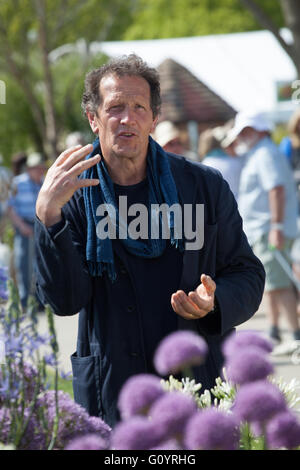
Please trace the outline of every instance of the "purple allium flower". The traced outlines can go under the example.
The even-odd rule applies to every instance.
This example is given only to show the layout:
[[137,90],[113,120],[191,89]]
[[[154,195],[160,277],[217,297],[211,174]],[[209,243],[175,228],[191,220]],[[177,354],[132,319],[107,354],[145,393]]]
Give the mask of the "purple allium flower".
[[[41,443],[41,439],[38,433],[38,425],[34,415],[30,416],[30,411],[25,408],[23,422],[29,420],[25,431],[18,446],[18,449],[23,450],[28,449],[32,450],[36,450],[40,448]],[[13,422],[11,413],[10,409],[1,406],[0,411],[0,442],[6,444],[12,443],[9,438],[10,438],[10,434],[11,428]]]
[[285,448],[288,449],[294,449],[300,445],[300,424],[296,416],[287,410],[277,414],[269,421],[266,428],[267,442],[269,447],[275,449]]
[[233,333],[223,342],[222,350],[226,358],[235,355],[239,354],[243,349],[254,346],[261,349],[264,353],[269,353],[273,350],[273,346],[270,340],[261,334],[253,331],[240,331],[237,333]]
[[7,282],[8,278],[7,269],[5,268],[0,267],[0,300],[7,300],[8,298],[7,286]]
[[284,396],[281,392],[278,387],[265,380],[249,383],[244,385],[238,390],[232,410],[239,419],[250,422],[258,422],[260,423],[265,422],[277,413],[286,409],[286,404]]
[[[86,410],[78,404],[74,402],[70,396],[66,393],[59,391],[58,394],[59,418],[59,424],[57,437],[55,445],[55,449],[64,449],[66,442],[69,442],[73,438],[90,433],[97,433],[102,438],[107,441],[109,440],[111,429],[101,418],[95,417],[90,417]],[[48,427],[51,432],[56,414],[55,397],[55,391],[51,390],[44,393],[38,400],[37,407],[44,407],[46,419],[48,423]]]
[[139,374],[128,379],[123,386],[119,396],[118,406],[123,420],[137,414],[147,414],[147,411],[154,401],[164,393],[160,380],[157,376],[148,374]]
[[188,366],[197,365],[202,363],[207,352],[207,345],[201,336],[191,331],[177,331],[172,333],[162,340],[155,353],[154,360],[154,365],[159,374],[164,375],[172,373],[176,373]]
[[196,410],[197,406],[194,399],[190,395],[184,394],[181,392],[168,392],[156,401],[154,403],[149,412],[149,415],[154,423],[156,424],[157,428],[161,435],[161,438],[165,440],[172,436],[182,435],[184,428],[187,421]]
[[160,435],[156,425],[146,418],[140,416],[136,416],[118,424],[114,429],[112,433],[111,444],[111,449],[116,450],[147,450],[152,448],[159,444],[160,440]]
[[226,374],[229,380],[236,384],[242,385],[253,381],[265,379],[269,375],[274,372],[273,366],[261,349],[253,346],[248,348],[242,349],[235,355],[230,356],[225,364]]
[[107,449],[107,442],[98,435],[96,434],[88,434],[83,436],[75,438],[76,439],[71,440],[64,450],[103,450]]
[[209,408],[202,411],[198,411],[189,421],[186,428],[185,438],[186,448],[190,450],[234,450],[238,448],[240,435],[238,421],[232,414],[221,411],[214,408]]
[[182,449],[176,439],[169,439],[171,440],[164,441],[151,449],[149,450],[182,450]]

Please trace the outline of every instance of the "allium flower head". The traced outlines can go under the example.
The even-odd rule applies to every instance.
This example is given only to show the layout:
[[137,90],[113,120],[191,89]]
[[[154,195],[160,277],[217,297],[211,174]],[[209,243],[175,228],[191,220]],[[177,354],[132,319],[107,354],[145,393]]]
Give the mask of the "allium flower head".
[[87,434],[85,435],[71,440],[64,450],[103,450],[107,449],[107,445],[106,441],[96,434]]
[[185,425],[187,421],[197,408],[195,401],[191,396],[178,392],[169,392],[157,400],[151,408],[149,414],[152,419],[153,423],[155,423],[159,432],[160,432],[162,438],[166,439],[171,436],[182,434]]
[[123,386],[119,396],[118,405],[122,419],[127,419],[132,416],[138,414],[145,414],[154,401],[164,393],[160,380],[157,376],[148,374],[139,374],[128,379]]
[[118,424],[113,430],[111,440],[111,449],[116,450],[144,450],[151,449],[160,443],[160,437],[157,428],[149,419],[140,416],[136,416]]
[[172,439],[165,441],[156,446],[149,450],[182,450],[177,440],[175,439]]
[[265,422],[277,413],[286,409],[286,404],[284,396],[276,386],[265,380],[261,380],[244,385],[238,390],[232,410],[239,419],[250,422],[258,422],[260,423]]
[[233,415],[216,409],[217,408],[209,408],[195,413],[188,423],[186,429],[185,438],[186,448],[190,450],[234,450],[238,448],[239,440],[240,437],[238,421]]
[[270,340],[261,334],[253,331],[240,331],[237,333],[232,333],[224,342],[222,348],[225,357],[233,356],[239,354],[243,349],[254,346],[261,349],[265,353],[269,353],[273,350],[273,346]]
[[[74,402],[70,396],[66,393],[59,391],[58,394],[59,418],[59,424],[58,433],[55,445],[55,449],[63,449],[67,443],[73,438],[89,433],[96,433],[107,442],[110,436],[111,429],[101,418],[95,417],[90,417],[86,410],[78,404]],[[37,406],[44,407],[49,430],[53,428],[54,419],[56,415],[55,395],[55,391],[51,390],[44,393],[38,400]]]
[[202,363],[207,352],[207,343],[197,334],[190,331],[177,331],[172,333],[162,340],[155,353],[154,362],[155,367],[159,374],[163,375],[174,374],[188,366],[197,365]]
[[275,449],[285,448],[288,449],[294,449],[300,445],[300,424],[295,415],[288,410],[277,414],[271,419],[267,425],[266,429],[267,441],[269,447]]
[[250,348],[241,349],[237,354],[230,356],[225,364],[227,378],[232,382],[240,385],[259,380],[265,379],[266,377],[274,372],[273,366],[260,348],[254,347],[248,347]]

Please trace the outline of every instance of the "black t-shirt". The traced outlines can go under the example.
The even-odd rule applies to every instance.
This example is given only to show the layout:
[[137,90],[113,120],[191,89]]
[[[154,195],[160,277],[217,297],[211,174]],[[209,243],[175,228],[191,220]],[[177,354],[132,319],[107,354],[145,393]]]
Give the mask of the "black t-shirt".
[[[162,255],[156,258],[145,258],[136,256],[128,252],[128,262],[134,277],[134,288],[138,292],[143,294],[137,296],[143,299],[143,303],[140,307],[147,364],[149,372],[154,372],[152,361],[153,355],[155,350],[162,338],[171,332],[177,330],[177,315],[173,310],[171,304],[171,295],[178,290],[182,270],[183,254],[177,249],[167,240],[166,248]],[[114,185],[117,205],[119,196],[127,196],[127,207],[135,203],[140,203],[148,207],[148,182],[146,179],[137,184],[128,186]],[[132,219],[128,217],[128,224]]]

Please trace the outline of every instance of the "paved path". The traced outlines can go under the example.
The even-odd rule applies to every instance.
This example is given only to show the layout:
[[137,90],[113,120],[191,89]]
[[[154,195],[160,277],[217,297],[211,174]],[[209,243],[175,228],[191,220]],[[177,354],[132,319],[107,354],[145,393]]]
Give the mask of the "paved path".
[[[68,317],[61,317],[55,316],[55,322],[59,346],[60,348],[60,360],[62,368],[65,372],[71,371],[70,356],[76,349],[78,315]],[[275,375],[283,378],[284,381],[288,382],[293,378],[297,378],[300,382],[300,365],[293,364],[290,355],[270,357],[275,368]],[[247,322],[238,327],[238,330],[247,329],[255,330],[266,334],[268,330],[268,324],[264,308],[264,304],[262,301],[260,308],[256,314]],[[291,337],[284,318],[282,318],[281,323],[283,338],[285,340]],[[46,318],[42,313],[40,319],[40,331],[46,331]]]

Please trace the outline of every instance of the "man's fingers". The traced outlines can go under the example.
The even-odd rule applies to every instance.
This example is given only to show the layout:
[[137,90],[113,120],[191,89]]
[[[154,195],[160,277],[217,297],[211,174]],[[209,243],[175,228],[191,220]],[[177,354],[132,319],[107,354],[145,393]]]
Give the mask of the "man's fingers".
[[58,166],[62,164],[72,153],[78,150],[83,146],[79,145],[75,145],[77,146],[73,146],[65,150],[56,158],[55,162]]
[[[65,155],[64,156],[57,164],[67,171],[73,167],[74,165],[85,157],[90,153],[92,152],[93,148],[92,144],[89,144],[83,147],[75,147],[70,151],[66,151]],[[59,157],[60,158],[64,153]]]
[[201,313],[198,308],[188,297],[183,291],[176,291],[178,292],[174,294],[173,293],[172,298],[176,306],[176,313],[179,313],[180,315],[190,319],[193,318],[197,318],[201,317]]
[[99,179],[79,179],[78,182],[78,188],[82,188],[90,186],[95,186],[99,184]]
[[216,289],[216,285],[212,278],[210,276],[203,274],[201,276],[201,281],[205,288],[208,295],[212,295],[215,291]]
[[180,303],[174,298],[174,294],[171,298],[171,304],[174,311],[179,315],[188,320],[196,319],[199,318],[191,314],[186,313]]
[[73,176],[79,176],[82,172],[98,163],[99,162],[101,158],[100,155],[94,155],[96,156],[90,158],[87,160],[81,161],[76,164],[70,169],[68,173]]

